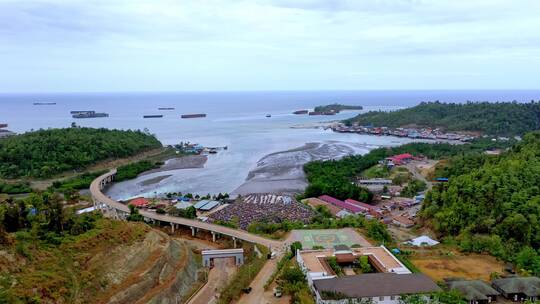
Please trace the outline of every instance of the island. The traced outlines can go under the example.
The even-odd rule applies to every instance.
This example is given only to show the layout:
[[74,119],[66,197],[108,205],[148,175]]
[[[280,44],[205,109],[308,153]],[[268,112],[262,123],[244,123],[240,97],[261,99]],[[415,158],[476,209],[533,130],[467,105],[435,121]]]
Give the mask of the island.
[[346,105],[335,103],[334,104],[324,105],[315,107],[313,111],[308,113],[311,115],[333,115],[339,113],[340,111],[347,110],[361,110],[364,108],[361,106],[350,105]]

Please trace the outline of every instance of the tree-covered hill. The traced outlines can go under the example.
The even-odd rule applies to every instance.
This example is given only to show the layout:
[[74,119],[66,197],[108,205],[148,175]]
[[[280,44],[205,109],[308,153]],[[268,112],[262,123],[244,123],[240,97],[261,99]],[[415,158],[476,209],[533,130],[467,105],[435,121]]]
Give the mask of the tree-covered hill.
[[[455,236],[463,251],[488,252],[496,256],[516,263],[518,267],[540,275],[540,257],[538,253],[540,245],[540,131],[526,134],[523,141],[501,156],[485,159],[477,166],[470,166],[465,170],[454,170],[462,173],[452,177],[449,183],[440,185],[428,193],[422,211],[422,217],[442,236]],[[458,162],[453,166],[462,166],[468,162]]]
[[46,178],[68,170],[78,170],[105,159],[128,157],[143,151],[161,147],[161,143],[152,135],[139,131],[129,131],[73,127],[73,128],[38,130],[0,140],[0,178],[8,178],[31,177]]
[[394,128],[412,126],[422,127],[441,128],[447,131],[469,131],[480,132],[484,134],[506,136],[521,135],[527,132],[540,129],[540,102],[521,103],[513,102],[505,102],[493,103],[483,102],[453,103],[425,102],[413,107],[391,112],[374,111],[359,115],[345,122],[348,123],[357,123],[361,125],[371,125],[379,127],[389,127]]

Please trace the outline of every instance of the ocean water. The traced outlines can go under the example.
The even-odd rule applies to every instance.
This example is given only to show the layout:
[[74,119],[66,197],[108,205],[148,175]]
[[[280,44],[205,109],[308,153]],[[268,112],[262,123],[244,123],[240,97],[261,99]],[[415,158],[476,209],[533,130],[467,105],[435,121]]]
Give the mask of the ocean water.
[[[124,199],[138,195],[148,196],[170,191],[204,193],[231,192],[242,184],[250,170],[254,168],[258,160],[271,153],[295,148],[310,142],[340,142],[351,146],[356,153],[365,153],[371,148],[383,145],[398,145],[407,140],[401,139],[350,134],[340,134],[321,129],[291,127],[354,117],[359,111],[346,111],[334,116],[292,115],[293,110],[310,109],[316,106],[335,102],[339,103],[365,106],[363,112],[371,110],[392,110],[415,105],[423,101],[437,100],[450,102],[483,101],[506,101],[515,100],[522,102],[540,99],[540,90],[532,91],[334,91],[312,92],[196,92],[174,93],[117,93],[39,94],[28,95],[20,94],[0,95],[0,123],[9,123],[8,129],[19,133],[34,129],[68,127],[74,122],[81,126],[126,129],[147,129],[165,144],[174,144],[184,140],[208,146],[228,146],[228,150],[210,156],[205,168],[177,170],[173,175],[148,189],[142,189],[133,182],[121,183],[114,186],[110,193],[114,198]],[[73,119],[70,114],[71,110],[92,110],[110,113],[109,118]],[[206,113],[208,117],[197,119],[180,119],[180,114]],[[164,118],[152,119],[142,119],[147,114],[163,114]],[[51,106],[34,106],[33,102],[57,102]],[[174,107],[175,111],[158,111],[157,107]],[[272,118],[266,118],[265,114],[271,114]]]

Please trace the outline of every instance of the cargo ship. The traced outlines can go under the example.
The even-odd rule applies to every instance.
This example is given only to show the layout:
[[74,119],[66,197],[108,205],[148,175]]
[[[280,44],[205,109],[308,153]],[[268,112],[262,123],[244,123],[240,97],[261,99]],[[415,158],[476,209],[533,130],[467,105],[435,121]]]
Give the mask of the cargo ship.
[[105,113],[98,113],[94,111],[82,111],[78,113],[72,115],[73,118],[78,118],[76,119],[83,118],[94,118],[109,117],[109,114]]
[[175,108],[173,107],[159,107],[158,110],[175,110]]
[[206,117],[206,114],[184,114],[180,116],[184,119],[189,118],[202,118]]
[[308,114],[309,111],[307,110],[296,110],[298,111],[294,111],[293,114],[300,115]]
[[144,115],[143,118],[161,118],[164,116],[162,115]]
[[34,102],[33,105],[56,105],[56,102]]

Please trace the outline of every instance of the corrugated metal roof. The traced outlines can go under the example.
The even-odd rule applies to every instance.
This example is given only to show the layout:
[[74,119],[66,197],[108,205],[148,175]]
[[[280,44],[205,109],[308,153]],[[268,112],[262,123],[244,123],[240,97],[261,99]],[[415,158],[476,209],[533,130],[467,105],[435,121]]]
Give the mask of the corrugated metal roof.
[[203,208],[202,207],[210,202],[209,200],[202,200],[200,201],[193,206],[197,209]]
[[211,201],[209,202],[202,207],[198,209],[205,211],[213,209],[215,207],[221,203],[217,201]]

